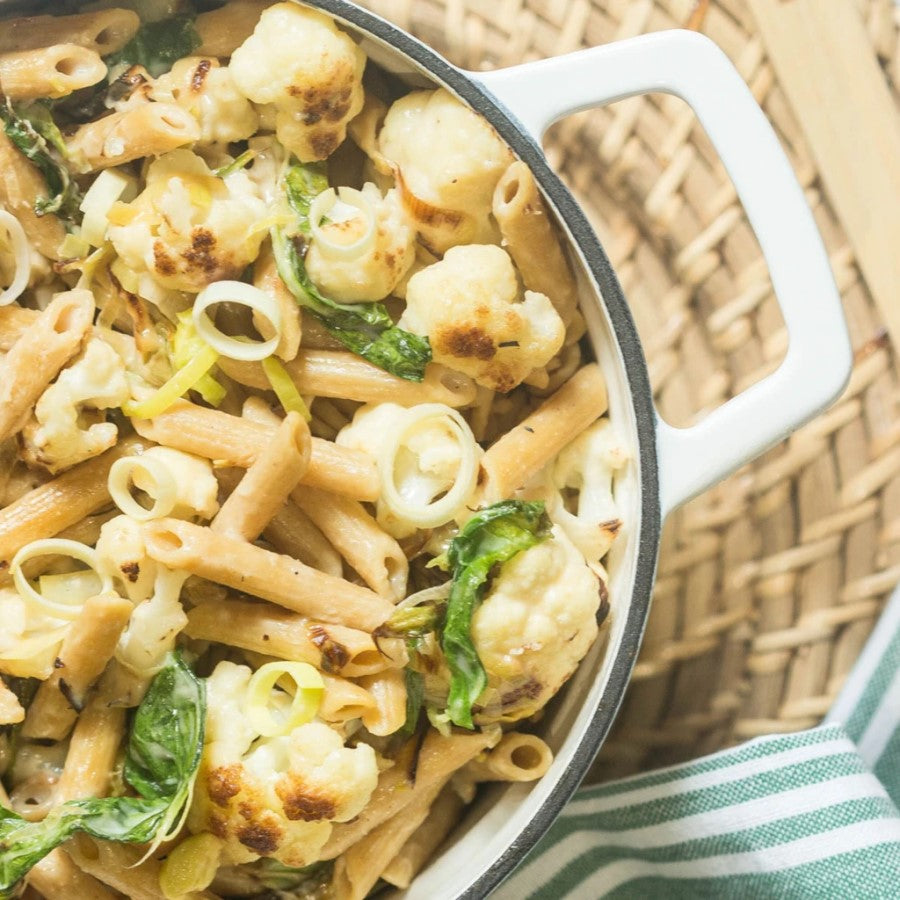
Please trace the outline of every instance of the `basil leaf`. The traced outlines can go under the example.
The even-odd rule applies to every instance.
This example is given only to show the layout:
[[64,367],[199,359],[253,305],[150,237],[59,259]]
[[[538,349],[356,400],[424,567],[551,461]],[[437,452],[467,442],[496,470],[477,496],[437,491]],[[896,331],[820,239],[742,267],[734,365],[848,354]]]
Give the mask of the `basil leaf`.
[[0,808],[0,900],[14,896],[17,884],[37,862],[76,832],[84,832],[98,839],[141,844],[158,839],[179,816],[186,801],[202,754],[205,714],[205,690],[203,682],[195,677],[178,655],[173,655],[155,678],[135,715],[126,755],[125,777],[142,796],[93,798],[67,802],[56,808],[42,822],[29,822],[10,811]]
[[34,209],[38,217],[52,212],[70,220],[74,220],[81,198],[80,191],[61,159],[65,157],[65,145],[46,104],[38,101],[30,104],[13,105],[9,103],[0,103],[0,116],[4,132],[18,150],[39,170],[48,188],[49,196],[35,198]]
[[110,70],[117,66],[128,68],[135,64],[143,66],[154,79],[169,71],[177,60],[190,55],[203,43],[194,26],[194,16],[178,15],[161,21],[143,24],[128,44],[115,53],[105,58]]
[[546,539],[550,532],[550,523],[542,501],[531,502],[508,500],[488,506],[471,518],[450,544],[447,555],[453,576],[441,641],[441,646],[451,673],[448,707],[449,718],[457,726],[473,729],[472,706],[487,685],[487,677],[471,637],[472,617],[483,596],[492,568],[509,560],[519,553]]
[[285,187],[289,204],[297,214],[296,229],[292,235],[279,228],[272,228],[273,249],[279,275],[300,304],[318,319],[332,336],[353,352],[382,369],[407,380],[419,382],[423,380],[425,368],[432,356],[428,339],[403,330],[394,325],[384,305],[376,302],[340,304],[322,295],[309,277],[305,267],[304,258],[310,233],[309,212],[313,200],[328,184],[322,167],[298,165],[290,168],[285,177]]

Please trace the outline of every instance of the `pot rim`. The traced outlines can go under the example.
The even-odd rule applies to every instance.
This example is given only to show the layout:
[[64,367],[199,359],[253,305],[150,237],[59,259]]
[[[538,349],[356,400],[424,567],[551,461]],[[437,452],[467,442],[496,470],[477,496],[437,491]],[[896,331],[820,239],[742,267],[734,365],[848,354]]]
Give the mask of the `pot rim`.
[[520,159],[527,163],[579,249],[608,315],[620,354],[634,414],[640,489],[640,521],[635,574],[623,632],[602,699],[594,711],[583,740],[563,774],[516,838],[485,872],[467,887],[460,898],[486,897],[519,864],[553,823],[582,781],[608,733],[623,698],[635,662],[649,612],[661,531],[661,515],[656,443],[656,418],[647,368],[634,320],[611,264],[594,231],[572,194],[550,167],[542,149],[511,112],[465,71],[453,65],[433,49],[396,25],[346,0],[299,0],[305,5],[314,7],[392,47],[484,116]]

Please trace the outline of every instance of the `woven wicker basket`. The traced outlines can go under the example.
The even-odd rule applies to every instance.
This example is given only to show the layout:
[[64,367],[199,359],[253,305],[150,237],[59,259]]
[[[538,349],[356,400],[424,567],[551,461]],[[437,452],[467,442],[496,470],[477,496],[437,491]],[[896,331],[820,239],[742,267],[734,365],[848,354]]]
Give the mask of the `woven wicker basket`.
[[[746,0],[499,0],[491,5],[462,0],[368,0],[363,4],[420,37],[464,68],[486,69],[562,53],[662,28],[693,27],[711,36],[731,57],[773,122],[808,196],[832,259],[856,352],[851,386],[836,406],[755,463],[682,509],[667,522],[653,607],[644,645],[619,720],[593,771],[599,780],[696,756],[758,735],[809,728],[825,714],[860,651],[890,590],[900,578],[900,422],[895,354],[841,226],[821,186],[802,132],[776,79]],[[691,423],[776,367],[785,354],[785,334],[760,251],[726,174],[690,110],[678,99],[661,95],[634,99],[568,118],[547,135],[548,156],[586,209],[613,261],[641,332],[660,411],[674,425]],[[874,47],[890,85],[900,84],[897,19],[892,0],[858,0]]]

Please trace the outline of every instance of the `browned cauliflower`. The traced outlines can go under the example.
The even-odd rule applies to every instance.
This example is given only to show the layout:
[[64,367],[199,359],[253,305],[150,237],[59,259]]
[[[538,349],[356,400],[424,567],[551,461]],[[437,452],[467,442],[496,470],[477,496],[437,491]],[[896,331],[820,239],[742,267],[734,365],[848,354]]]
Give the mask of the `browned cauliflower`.
[[254,32],[232,55],[229,67],[238,90],[257,104],[272,104],[275,109],[275,128],[278,139],[303,162],[327,159],[345,138],[347,124],[362,108],[364,100],[362,76],[366,58],[362,50],[323,13],[287,1],[271,6],[263,12]]
[[565,336],[564,324],[548,298],[542,294],[526,291],[521,301],[515,269],[508,254],[496,245],[465,245],[451,248],[441,260],[414,274],[409,280],[406,291],[407,307],[399,323],[401,327],[420,335],[427,335],[436,361],[470,376],[478,383],[499,392],[507,392],[527,378],[531,372],[546,365],[561,347]]
[[369,800],[378,780],[378,768],[373,748],[363,743],[354,748],[345,747],[342,737],[326,724],[318,721],[299,726],[286,736],[259,739],[248,722],[242,703],[252,673],[248,667],[220,661],[207,682],[208,705],[206,742],[187,824],[192,833],[209,832],[224,841],[223,863],[245,863],[262,856],[271,856],[286,866],[302,867],[315,861],[330,835],[333,822],[345,822],[357,816]]

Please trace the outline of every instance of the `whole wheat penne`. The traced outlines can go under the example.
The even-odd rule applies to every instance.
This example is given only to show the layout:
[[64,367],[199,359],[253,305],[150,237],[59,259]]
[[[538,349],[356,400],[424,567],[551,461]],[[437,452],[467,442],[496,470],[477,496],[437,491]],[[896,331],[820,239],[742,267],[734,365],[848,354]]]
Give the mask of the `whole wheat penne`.
[[[211,459],[219,465],[248,467],[271,439],[275,428],[223,412],[198,406],[185,401],[179,401],[152,420],[131,420],[139,434],[160,444]],[[380,492],[380,483],[375,461],[365,453],[337,446],[328,441],[312,437],[309,466],[301,479],[301,483],[362,500],[375,500]]]
[[134,439],[126,439],[101,455],[76,466],[49,482],[33,489],[8,506],[0,510],[0,569],[8,567],[9,560],[20,547],[41,537],[54,536],[79,522],[110,501],[107,484],[109,470],[116,459],[141,450],[145,445]]
[[[57,295],[38,318],[28,327],[0,364],[0,441],[17,432],[23,427],[33,405],[68,360],[77,353],[90,326],[94,310],[93,296],[87,290],[71,290]],[[41,359],[41,365],[34,365],[37,359]]]
[[343,563],[339,554],[306,514],[299,509],[292,501],[288,501],[274,516],[264,531],[264,537],[278,552],[291,556],[312,567],[335,576],[341,576],[343,572]]
[[263,10],[270,5],[270,0],[232,0],[220,8],[199,14],[195,21],[195,27],[202,42],[196,53],[202,56],[229,57],[253,32]]
[[159,102],[148,102],[112,114],[79,127],[67,143],[71,162],[82,174],[128,162],[148,156],[157,156],[200,139],[199,126],[191,114],[178,105]]
[[254,541],[284,504],[308,466],[310,454],[310,438],[309,429],[302,417],[297,412],[290,412],[277,428],[271,440],[262,450],[224,502],[210,527],[215,532]]
[[71,43],[67,43],[35,49],[0,53],[0,90],[8,100],[19,101],[46,98],[57,99],[68,95],[75,91],[95,84],[104,79],[108,69],[97,52]]
[[133,609],[131,602],[110,591],[88,599],[66,634],[51,676],[41,684],[29,709],[21,732],[27,737],[43,739],[61,740],[68,734],[85,702],[88,689],[100,675],[113,654],[119,637],[128,622]]
[[499,737],[499,732],[442,735],[434,731],[429,731],[419,752],[414,781],[410,779],[408,769],[399,762],[382,772],[369,803],[355,819],[347,823],[336,824],[321,854],[321,859],[332,859],[343,853],[364,836],[405,809],[415,796],[420,796],[436,784],[443,784],[446,779],[482,751],[495,744]]
[[363,724],[373,734],[379,736],[391,735],[404,726],[407,714],[407,695],[405,671],[398,669],[390,669],[376,674],[364,676],[359,679],[359,685],[370,694],[374,702],[374,708],[362,715]]
[[331,494],[302,484],[292,492],[291,499],[310,519],[347,562],[375,592],[395,602],[405,595],[408,572],[408,560],[396,539],[384,532],[359,501]]
[[484,496],[487,503],[510,497],[569,443],[606,411],[608,406],[605,380],[598,365],[590,364],[582,368],[536,410],[489,447],[482,460],[482,468],[485,475]]
[[111,706],[105,694],[99,693],[94,695],[79,717],[71,737],[62,773],[56,787],[56,801],[61,802],[89,797],[101,797],[107,795],[119,748],[125,733],[126,707]]
[[510,732],[505,734],[498,744],[483,757],[476,758],[465,767],[465,776],[475,781],[503,781],[526,782],[533,781],[543,776],[549,768],[553,759],[553,754],[546,742],[536,735],[516,732]]
[[251,594],[324,622],[355,626],[370,632],[382,624],[394,611],[391,603],[368,589],[313,569],[294,559],[184,521],[166,518],[144,523],[142,529],[148,556],[170,568],[185,571]]
[[381,874],[381,878],[390,884],[400,888],[406,888],[450,832],[457,822],[465,805],[462,799],[452,786],[447,785],[440,793],[432,805],[424,822],[415,830]]
[[[443,403],[454,408],[469,406],[475,400],[476,390],[474,382],[467,376],[452,371],[436,363],[427,365],[424,380],[417,383],[394,376],[354,354],[346,351],[303,349],[285,367],[301,394],[346,399],[367,403],[390,402],[405,406],[431,402]],[[269,389],[269,384],[259,363],[221,360],[221,368],[232,378],[240,383],[259,389]]]
[[[299,306],[279,275],[270,243],[266,242],[254,265],[253,274],[253,285],[275,298],[281,314],[281,333],[274,355],[284,361],[294,360],[298,352],[301,339],[301,318]],[[254,316],[254,325],[264,339],[272,338],[271,325],[263,316]],[[267,381],[262,387],[266,389],[270,386]],[[265,378],[260,365],[258,372]]]
[[120,895],[108,888],[91,876],[83,872],[62,849],[57,848],[33,866],[26,878],[26,884],[40,893],[45,900],[72,900],[72,898],[90,898],[90,900],[116,900]]
[[65,228],[57,216],[51,213],[38,216],[34,209],[35,199],[48,196],[48,186],[39,171],[13,144],[4,132],[0,130],[0,204],[17,218],[30,241],[39,252],[49,259],[59,259],[59,248],[66,234]]
[[0,351],[8,351],[27,329],[31,325],[40,317],[40,311],[21,307],[15,304],[0,307]]
[[376,701],[372,694],[359,684],[336,676],[324,674],[322,676],[325,688],[318,714],[325,721],[336,724],[363,717],[376,711]]
[[24,710],[15,694],[8,688],[2,678],[0,678],[0,725],[7,725],[16,724],[23,721],[25,714]]
[[447,775],[441,780],[412,788],[410,801],[401,812],[372,830],[336,860],[332,880],[333,897],[337,900],[363,900],[376,883],[387,864],[424,822],[434,801],[451,775]]
[[115,8],[66,16],[41,15],[5,20],[0,31],[0,52],[48,47],[60,43],[70,43],[91,49],[104,56],[119,50],[134,36],[140,25],[139,16],[131,10]]
[[307,662],[326,672],[339,673],[346,677],[355,677],[380,671],[391,665],[403,665],[402,660],[391,660],[380,652],[370,634],[357,629],[315,621],[271,604],[230,599],[216,603],[203,603],[190,610],[184,633],[194,639],[221,643],[230,646],[283,659]]
[[492,210],[504,240],[504,246],[518,267],[526,288],[547,295],[568,328],[577,307],[577,286],[564,254],[561,241],[529,167],[523,161],[514,161],[497,183],[493,197]]

